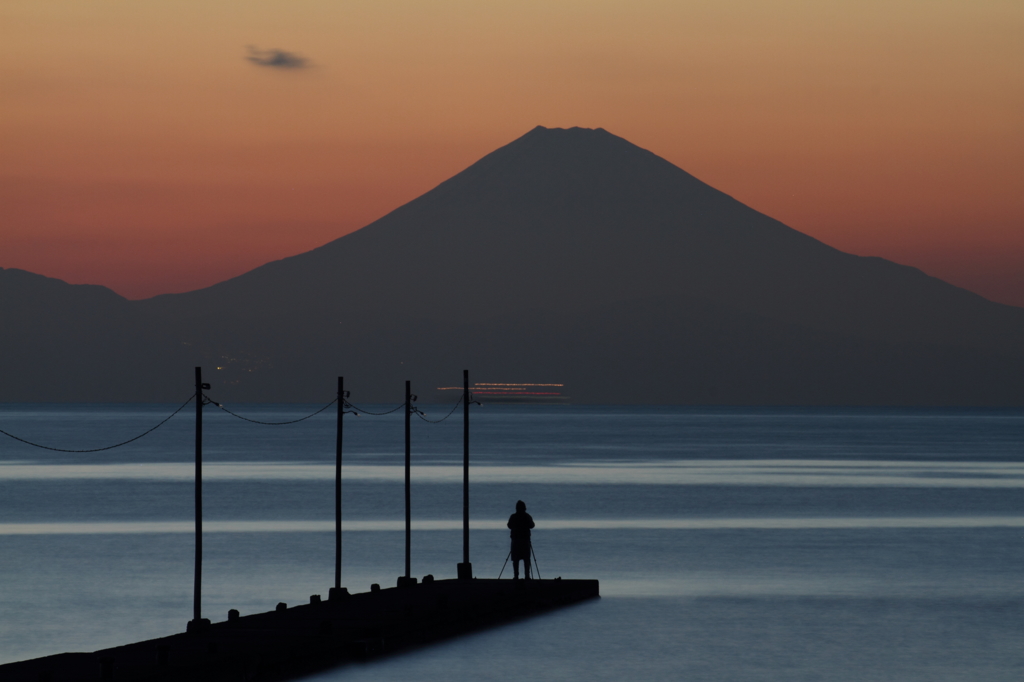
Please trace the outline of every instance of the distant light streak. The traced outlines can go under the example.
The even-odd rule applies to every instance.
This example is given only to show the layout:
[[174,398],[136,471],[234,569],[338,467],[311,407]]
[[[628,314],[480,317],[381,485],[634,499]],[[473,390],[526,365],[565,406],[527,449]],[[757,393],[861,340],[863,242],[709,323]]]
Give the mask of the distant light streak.
[[527,392],[513,391],[509,392],[493,391],[476,391],[474,395],[495,395],[508,396],[531,395],[544,395],[559,396],[563,394],[556,392]]
[[[491,391],[512,391],[518,388],[535,388],[556,387],[560,388],[565,386],[565,384],[559,383],[475,383],[473,385],[475,393],[482,394],[487,394],[477,388],[481,388]],[[463,390],[463,387],[438,387],[436,390],[442,391],[453,390]]]
[[536,387],[561,387],[565,384],[545,383],[477,383],[473,386],[513,386]]

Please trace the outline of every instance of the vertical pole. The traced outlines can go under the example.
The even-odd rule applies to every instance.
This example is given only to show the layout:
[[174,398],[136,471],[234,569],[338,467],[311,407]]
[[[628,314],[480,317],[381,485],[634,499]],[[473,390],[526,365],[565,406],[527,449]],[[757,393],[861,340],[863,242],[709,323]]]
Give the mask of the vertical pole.
[[342,549],[342,446],[343,438],[344,390],[343,377],[338,377],[338,395],[336,443],[335,500],[335,573],[334,588],[340,588],[341,584]]
[[473,580],[473,565],[469,561],[469,370],[462,370],[462,377],[462,562],[457,566],[459,580],[464,581]]
[[470,562],[469,555],[469,413],[470,409],[468,370],[463,370],[463,382],[464,386],[463,399],[464,410],[463,417],[463,532],[463,563],[468,566]]
[[410,429],[411,425],[411,383],[408,379],[405,383],[405,577],[408,581],[411,576],[411,483],[410,477],[411,449]]
[[195,431],[195,558],[194,581],[194,621],[197,627],[201,622],[201,580],[202,558],[202,426],[203,390],[201,367],[195,367],[196,426]]
[[470,402],[468,370],[463,370],[463,377],[463,455],[463,562],[457,565],[457,577],[461,580],[472,580],[472,566],[469,560],[469,410]]

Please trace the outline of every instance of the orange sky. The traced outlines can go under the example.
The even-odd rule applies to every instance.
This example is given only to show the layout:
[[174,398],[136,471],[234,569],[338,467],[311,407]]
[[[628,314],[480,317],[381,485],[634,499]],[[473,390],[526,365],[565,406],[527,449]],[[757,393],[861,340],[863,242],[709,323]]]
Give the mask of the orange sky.
[[[601,127],[653,151],[745,203],[842,250],[903,262],[1002,302],[1024,306],[1024,2],[1014,1],[633,1],[455,2],[193,0],[176,2],[5,0],[0,5],[0,267],[16,267],[75,282],[105,284],[131,299],[204,287],[274,259],[308,250],[365,224],[424,192],[535,125]],[[287,51],[307,60],[303,68],[264,67],[246,59],[249,46]]]

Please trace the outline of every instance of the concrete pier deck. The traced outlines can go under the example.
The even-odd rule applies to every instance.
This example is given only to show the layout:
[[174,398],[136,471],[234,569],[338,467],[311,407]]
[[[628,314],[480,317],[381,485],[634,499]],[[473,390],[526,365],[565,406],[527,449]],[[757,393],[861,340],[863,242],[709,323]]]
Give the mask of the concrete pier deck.
[[280,603],[275,611],[245,616],[229,615],[229,619],[170,636],[88,653],[66,653],[0,666],[0,680],[7,682],[53,682],[218,680],[276,681],[293,679],[349,663],[424,645],[600,596],[598,580],[431,580],[426,582],[356,594],[335,594],[332,600],[311,596],[310,603],[290,608]]

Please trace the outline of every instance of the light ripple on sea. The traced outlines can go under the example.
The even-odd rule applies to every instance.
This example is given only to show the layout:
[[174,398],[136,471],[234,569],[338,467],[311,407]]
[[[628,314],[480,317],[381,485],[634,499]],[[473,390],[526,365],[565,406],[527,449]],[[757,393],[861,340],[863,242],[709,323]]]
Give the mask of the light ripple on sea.
[[[893,529],[1024,527],[1024,516],[935,516],[929,517],[716,518],[666,519],[563,519],[545,520],[542,525],[544,530],[710,530]],[[0,535],[66,535],[192,533],[195,529],[193,521],[145,521],[141,522],[74,522],[0,523]],[[222,520],[204,522],[204,532],[219,533],[309,532],[334,532],[334,521]],[[344,522],[343,529],[348,532],[383,532],[404,530],[404,522],[388,520],[354,520]],[[412,522],[412,529],[418,531],[455,531],[463,529],[461,520],[420,520]],[[470,522],[473,530],[506,530],[506,520],[478,520]]]
[[[813,487],[838,486],[871,487],[884,486],[947,488],[1024,488],[1024,463],[987,462],[831,460],[687,460],[638,462],[564,463],[547,466],[506,466],[480,465],[471,467],[472,483],[518,483],[572,485],[711,485]],[[0,481],[93,479],[98,480],[119,480],[190,481],[194,475],[194,465],[188,462],[160,463],[57,465],[17,462],[0,464]],[[310,481],[333,480],[334,464],[271,462],[204,463],[203,476],[205,480],[253,480]],[[344,467],[345,480],[391,482],[403,480],[404,471],[401,466],[353,464]],[[462,467],[457,465],[421,465],[412,467],[412,476],[416,483],[457,484],[462,481]]]

